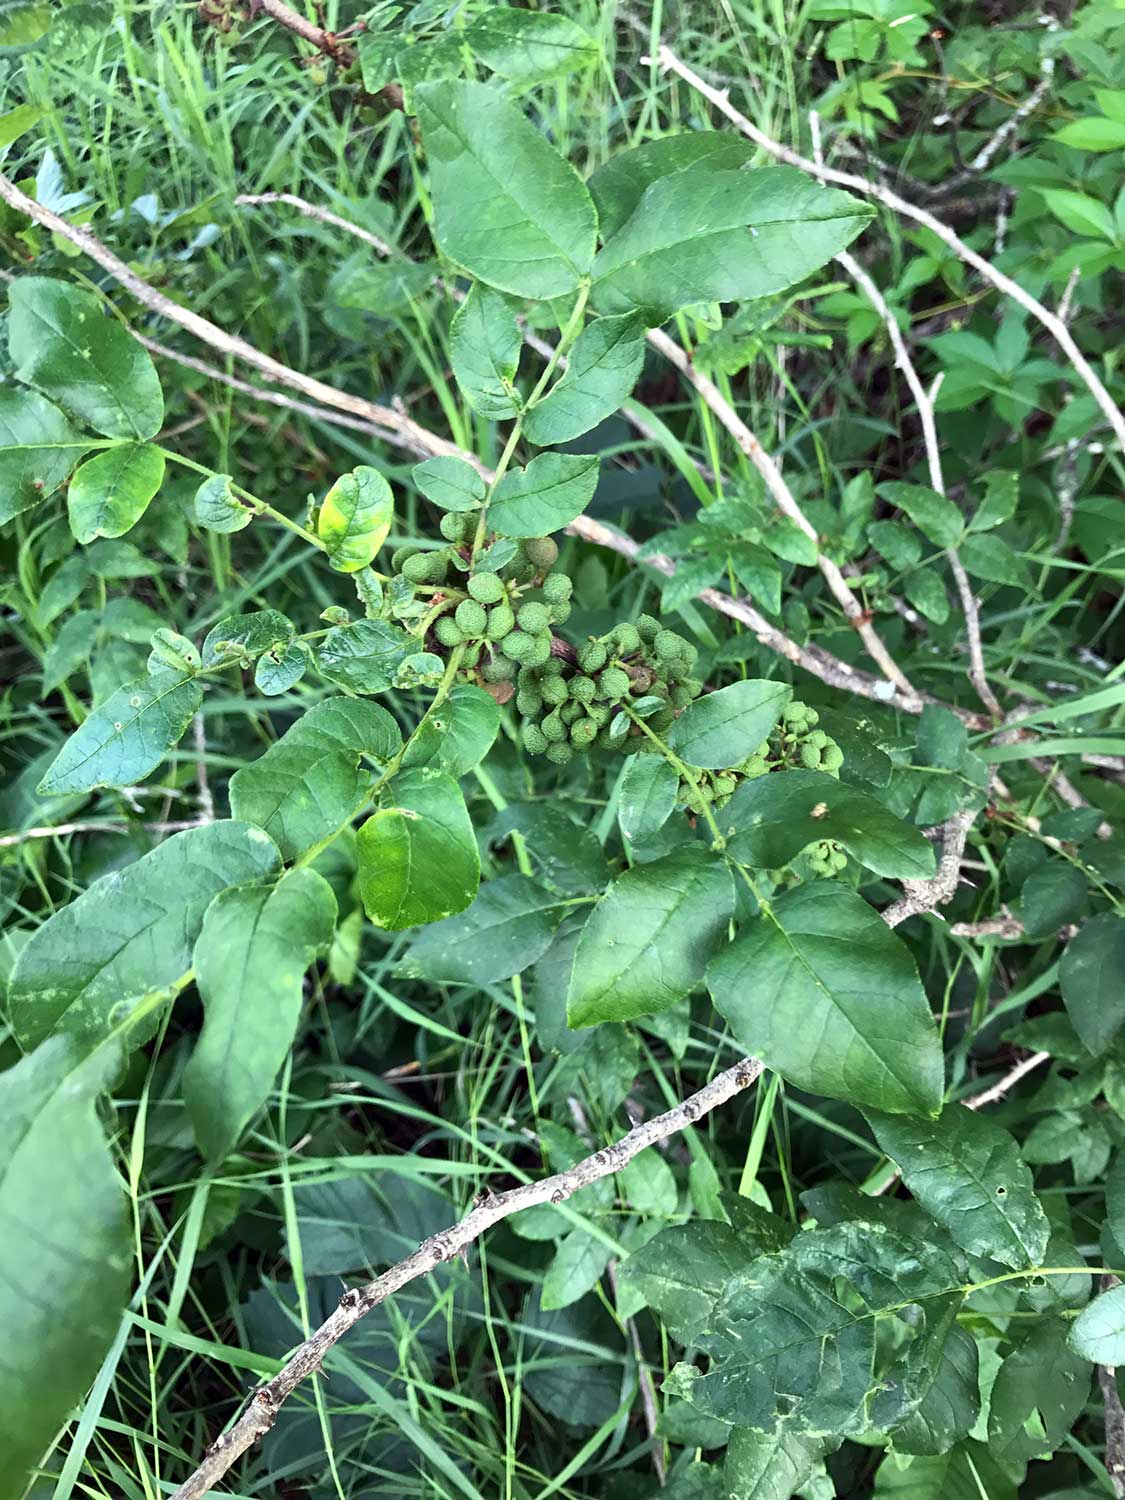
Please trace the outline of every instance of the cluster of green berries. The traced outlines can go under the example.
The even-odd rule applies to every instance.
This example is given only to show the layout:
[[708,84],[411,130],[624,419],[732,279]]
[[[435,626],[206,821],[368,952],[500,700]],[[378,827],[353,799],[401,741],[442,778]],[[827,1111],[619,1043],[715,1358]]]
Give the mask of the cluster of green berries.
[[737,769],[742,776],[752,779],[765,775],[774,770],[798,767],[821,771],[836,777],[845,758],[838,744],[822,730],[815,728],[820,719],[816,710],[798,701],[793,701],[785,709],[781,720],[769,737]]
[[681,779],[677,803],[696,815],[702,815],[706,805],[717,809],[723,807],[737,788],[741,778],[736,771],[701,771],[696,774],[696,784]]
[[816,875],[830,878],[844,870],[847,864],[847,856],[842,848],[832,840],[823,840],[809,847],[807,853],[810,869]]
[[[393,554],[392,567],[414,593],[428,594],[432,602],[428,624],[435,641],[444,648],[465,647],[461,660],[466,669],[477,670],[484,683],[498,684],[511,681],[521,666],[547,662],[552,650],[552,626],[564,623],[570,613],[571,578],[550,572],[558,557],[557,544],[549,537],[525,539],[499,567],[488,567],[488,554],[484,554],[485,567],[459,579],[456,571],[464,572],[476,524],[475,512],[449,512],[441,518],[442,533],[456,546],[431,552],[405,547]],[[526,597],[531,589],[537,597]]]
[[663,628],[658,620],[643,614],[636,622],[621,622],[605,635],[584,641],[574,653],[575,660],[554,655],[543,663],[524,663],[517,676],[516,708],[523,719],[522,737],[525,750],[561,765],[590,748],[618,749],[626,752],[647,749],[650,743],[623,710],[630,703],[658,735],[670,726],[678,712],[702,692],[702,683],[691,676],[698,654],[692,642]]

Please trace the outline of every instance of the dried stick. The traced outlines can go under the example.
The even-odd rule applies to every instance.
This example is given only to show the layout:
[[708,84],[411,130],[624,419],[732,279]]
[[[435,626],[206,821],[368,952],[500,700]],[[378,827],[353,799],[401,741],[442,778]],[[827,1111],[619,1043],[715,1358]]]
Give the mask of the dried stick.
[[978,1110],[1001,1099],[1025,1076],[1050,1060],[1050,1054],[1045,1052],[1036,1052],[1023,1059],[999,1080],[982,1092],[962,1101],[968,1109]]
[[414,451],[421,449],[432,455],[463,456],[454,444],[426,431],[404,413],[347,393],[284,365],[241,338],[230,334],[200,315],[180,306],[142,280],[88,229],[74,225],[22,193],[6,175],[0,173],[0,199],[78,247],[113,276],[142,305],[181,326],[209,346],[243,361],[270,379],[324,405],[365,420],[378,430]]
[[377,236],[352,222],[328,210],[318,206],[294,194],[279,192],[268,192],[261,194],[246,194],[237,196],[234,200],[235,206],[252,207],[281,203],[292,207],[305,216],[343,230],[371,246],[381,257],[388,258],[393,255],[392,247]]
[[937,906],[947,904],[955,895],[960,877],[961,864],[969,831],[980,809],[962,809],[941,826],[942,853],[936,874],[927,880],[903,880],[904,896],[881,913],[884,921],[893,928],[910,917],[934,910]]
[[985,171],[1002,146],[1008,141],[1021,124],[1039,105],[1050,89],[1055,66],[1055,57],[1048,55],[1042,59],[1040,81],[1028,96],[999,127],[961,171],[924,190],[931,196],[946,196]]
[[412,1255],[364,1286],[345,1291],[335,1311],[297,1348],[278,1375],[258,1388],[233,1426],[213,1443],[195,1472],[176,1490],[171,1500],[198,1500],[208,1493],[237,1459],[271,1428],[281,1405],[303,1379],[318,1370],[333,1345],[370,1310],[413,1281],[463,1253],[487,1229],[520,1211],[541,1204],[560,1204],[587,1185],[620,1171],[631,1159],[650,1146],[685,1129],[753,1083],[762,1071],[762,1063],[746,1057],[669,1111],[640,1124],[615,1143],[592,1154],[567,1171],[493,1195],[489,1192],[460,1222],[426,1239]]
[[339,42],[337,35],[318,26],[280,0],[257,0],[259,7],[279,23],[295,33],[321,53],[331,56],[341,68],[346,67],[355,60],[356,54],[353,49]]
[[903,694],[914,696],[915,690],[870,624],[839,568],[820,549],[817,533],[797,503],[777,466],[753,433],[734,411],[711,380],[694,367],[688,354],[661,329],[649,331],[648,342],[676,367],[712,411],[761,475],[778,509],[813,541],[817,548],[817,563],[830,589],[859,635],[868,653],[889,681]]
[[1125,418],[1078,347],[1065,323],[1023,288],[962,241],[954,231],[928,211],[907,201],[882,184],[874,183],[856,175],[818,164],[768,136],[731,104],[728,91],[714,88],[683,62],[666,46],[661,46],[657,60],[662,67],[676,74],[726,116],[737,128],[773,156],[817,178],[872,197],[894,211],[925,226],[996,289],[1007,295],[1038,320],[1052,335],[1106,417],[1121,447],[1125,451]]

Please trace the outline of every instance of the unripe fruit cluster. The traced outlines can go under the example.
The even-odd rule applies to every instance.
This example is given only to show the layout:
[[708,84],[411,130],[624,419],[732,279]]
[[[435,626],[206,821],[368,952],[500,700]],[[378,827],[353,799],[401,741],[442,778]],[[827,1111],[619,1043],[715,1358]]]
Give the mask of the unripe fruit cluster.
[[517,677],[516,708],[523,718],[522,741],[529,754],[542,754],[559,765],[590,748],[618,749],[627,753],[651,748],[651,741],[624,715],[623,706],[628,703],[639,705],[647,723],[657,735],[669,728],[678,712],[702,691],[702,683],[690,676],[698,654],[691,642],[663,628],[656,619],[643,615],[636,623],[622,622],[601,638],[587,640],[577,648],[574,664],[555,656],[542,664],[524,664]]
[[819,876],[831,877],[841,872],[847,866],[847,856],[841,847],[832,840],[822,840],[808,850],[809,865],[813,873]]
[[756,751],[737,768],[741,775],[753,780],[774,770],[798,767],[819,770],[836,777],[845,759],[838,744],[822,730],[818,729],[819,715],[816,710],[798,701],[793,701],[785,708],[781,721]]

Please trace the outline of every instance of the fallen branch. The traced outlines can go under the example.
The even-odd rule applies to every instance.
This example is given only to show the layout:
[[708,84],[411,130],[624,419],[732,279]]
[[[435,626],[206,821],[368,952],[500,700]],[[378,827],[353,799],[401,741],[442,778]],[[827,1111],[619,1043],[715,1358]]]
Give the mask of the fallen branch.
[[340,42],[336,34],[316,25],[281,0],[256,0],[257,6],[279,23],[296,34],[315,48],[317,52],[329,56],[342,68],[349,66],[356,58],[355,50]]
[[961,809],[941,827],[942,853],[936,874],[927,880],[903,880],[904,896],[881,913],[884,921],[893,928],[909,918],[932,910],[951,901],[956,892],[960,879],[961,864],[969,831],[980,809]]
[[1050,1054],[1042,1051],[1031,1054],[1018,1063],[998,1081],[985,1090],[962,1101],[968,1109],[978,1110],[1000,1100],[1023,1078],[1050,1060]]
[[885,186],[844,171],[819,164],[771,138],[732,105],[727,91],[712,87],[665,46],[660,47],[657,61],[662,67],[676,75],[715,106],[736,127],[769,154],[825,182],[830,182],[875,199],[890,209],[925,226],[995,288],[1019,304],[1050,332],[1106,417],[1121,447],[1125,451],[1125,417],[1115,404],[1109,392],[1081,352],[1064,321],[959,238],[954,231],[928,211],[905,200]]
[[236,1460],[272,1427],[281,1405],[301,1381],[319,1369],[334,1344],[367,1313],[408,1284],[463,1253],[483,1232],[520,1211],[540,1204],[561,1204],[583,1187],[615,1173],[646,1148],[685,1129],[756,1081],[763,1064],[752,1058],[744,1058],[673,1109],[640,1124],[615,1143],[596,1152],[565,1172],[494,1195],[486,1191],[462,1221],[428,1238],[411,1255],[364,1286],[345,1290],[336,1309],[296,1350],[274,1378],[257,1388],[234,1425],[214,1441],[194,1473],[178,1487],[171,1500],[198,1500],[213,1488]]

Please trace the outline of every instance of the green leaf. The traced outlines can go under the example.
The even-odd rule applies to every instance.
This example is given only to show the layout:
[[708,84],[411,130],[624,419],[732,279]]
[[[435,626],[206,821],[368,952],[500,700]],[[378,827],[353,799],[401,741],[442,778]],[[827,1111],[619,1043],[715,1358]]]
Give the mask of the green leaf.
[[[481,283],[475,283],[453,319],[450,332],[450,359],[455,378],[470,407],[488,420],[505,420],[516,416],[520,399],[513,386],[523,343],[515,317],[503,296]],[[480,499],[484,499],[484,484],[480,481]]]
[[637,208],[647,188],[660,179],[688,169],[736,169],[750,162],[758,147],[738,135],[712,131],[689,131],[649,141],[631,149],[617,152],[591,175],[587,183],[598,213],[601,236],[605,241],[617,234]]
[[746,922],[737,939],[711,963],[706,978],[717,1009],[729,1022],[739,1045],[803,1089],[889,1112],[936,1114],[941,1107],[943,1068],[941,1047],[911,953],[860,896],[835,884],[803,885],[778,897],[771,910]]
[[568,442],[588,431],[621,407],[640,375],[646,347],[644,323],[633,314],[600,318],[583,329],[569,355],[565,373],[547,395],[526,413],[523,431],[529,441],[543,447]]
[[483,477],[473,466],[460,458],[440,456],[415,465],[411,476],[420,492],[435,504],[447,511],[462,512],[477,509],[485,499],[487,491]]
[[163,452],[149,444],[129,444],[108,449],[83,463],[72,478],[66,497],[71,531],[80,543],[86,544],[101,536],[118,537],[130,530],[142,516],[163,481],[165,464]]
[[785,1430],[812,1434],[859,1435],[903,1419],[919,1403],[961,1300],[958,1269],[940,1248],[895,1234],[874,1223],[854,1222],[798,1234],[784,1250],[760,1257],[728,1283],[698,1344],[710,1357],[709,1374],[695,1378],[688,1399],[709,1416],[767,1433]]
[[17,378],[38,388],[69,413],[105,436],[144,440],[154,437],[163,423],[164,405],[159,380],[148,352],[113,319],[105,314],[97,296],[59,281],[37,276],[20,276],[9,290],[9,350]]
[[648,864],[636,866],[619,877],[597,904],[582,933],[576,953],[567,1001],[568,1025],[575,1028],[656,1013],[676,1003],[697,984],[716,945],[725,935],[733,910],[734,890],[729,868],[703,848],[689,846]]
[[773,166],[750,170],[678,171],[648,185],[630,219],[606,242],[594,261],[595,303],[606,312],[640,311],[660,323],[683,307],[699,302],[748,300],[772,295],[820,268],[855,238],[870,220],[873,211],[863,202],[837,189],[826,189],[793,167]]
[[776,869],[789,863],[809,844],[826,839],[834,840],[874,872],[895,879],[915,879],[931,877],[936,867],[933,847],[920,831],[902,820],[872,796],[825,773],[794,768],[744,782],[716,817],[734,859],[759,868]]
[[0,525],[49,497],[62,483],[89,446],[59,409],[36,392],[19,390],[0,386]]
[[786,1500],[801,1491],[824,1454],[834,1446],[829,1439],[786,1430],[765,1434],[745,1428],[735,1428],[730,1437],[722,1471],[724,1496],[736,1496],[738,1500]]
[[[1087,1403],[1091,1373],[1086,1354],[1077,1352],[1078,1327],[1074,1327],[1075,1347],[1068,1345],[1068,1322],[1061,1318],[1044,1318],[1034,1323],[1023,1342],[1004,1359],[993,1385],[989,1405],[989,1449],[999,1461],[1014,1465],[1051,1452],[1063,1442]],[[1038,1431],[1030,1426],[1035,1419]]]
[[1104,1292],[1092,1300],[1083,1310],[1073,1324],[1070,1335],[1071,1346],[1080,1356],[1099,1364],[1115,1367],[1125,1363],[1125,1284]]
[[126,684],[93,710],[63,746],[43,778],[39,790],[44,795],[89,791],[102,786],[127,786],[140,781],[161,764],[170,748],[176,745],[202,703],[202,690],[197,680],[174,670],[161,670]]
[[901,523],[888,520],[879,520],[871,523],[867,528],[868,538],[877,551],[896,569],[904,572],[912,568],[920,561],[922,554],[922,545],[916,533]]
[[405,977],[424,979],[435,983],[490,984],[518,974],[541,957],[550,945],[563,908],[560,898],[521,874],[511,874],[486,882],[466,911],[431,925],[414,939],[397,971]]
[[969,535],[959,546],[959,555],[967,571],[976,577],[1003,584],[1008,584],[1031,591],[1031,581],[1027,566],[1010,545],[997,535]]
[[943,548],[952,548],[957,546],[965,529],[965,521],[957,506],[931,488],[897,481],[888,481],[877,486],[877,493],[891,504],[904,512],[932,542]]
[[228,784],[232,815],[265,830],[288,861],[296,858],[346,824],[358,808],[372,776],[359,765],[363,754],[382,762],[389,761],[401,747],[401,734],[392,716],[380,706],[363,700],[335,697],[314,705],[273,745],[253,763],[237,770]]
[[193,502],[193,511],[196,522],[205,529],[220,534],[236,533],[249,525],[253,517],[249,506],[240,501],[233,492],[231,475],[214,474],[202,483],[196,491]]
[[131,1260],[127,1202],[98,1118],[96,1099],[113,1082],[120,1063],[119,1050],[107,1046],[84,1058],[74,1040],[55,1037],[0,1075],[0,1223],[0,1312],[6,1343],[0,1373],[4,1441],[0,1447],[0,1494],[13,1499],[23,1494],[33,1468],[86,1393],[119,1326],[127,1298]]
[[907,599],[921,614],[934,623],[940,625],[948,620],[950,612],[948,597],[943,585],[935,572],[929,569],[912,572],[905,580],[904,591]]
[[1016,1141],[1006,1130],[961,1104],[947,1105],[936,1120],[920,1120],[870,1112],[867,1117],[881,1149],[899,1165],[904,1181],[918,1202],[940,1223],[946,1227],[957,1244],[971,1255],[990,1258],[1017,1269],[1040,1264],[1050,1238],[1050,1224],[1034,1191],[1032,1175],[1021,1158]]
[[618,818],[622,834],[627,841],[636,842],[650,837],[661,829],[674,809],[679,787],[679,775],[663,756],[638,754],[629,758],[622,776],[618,796]]
[[893,1429],[893,1448],[903,1453],[932,1455],[946,1453],[956,1440],[966,1438],[980,1417],[979,1362],[977,1343],[962,1327],[954,1325],[932,1368],[931,1378],[916,1409],[901,1423]]
[[444,254],[482,281],[521,297],[554,298],[574,291],[591,268],[595,246],[596,216],[592,201],[578,175],[519,110],[494,89],[476,82],[422,84],[414,93],[429,170],[434,209],[434,238]]
[[500,709],[495,699],[480,687],[470,683],[458,683],[451,690],[446,700],[428,716],[411,738],[403,762],[405,766],[427,765],[443,770],[458,780],[477,766],[493,745],[500,728]]
[[49,31],[51,23],[51,7],[36,0],[3,0],[0,4],[0,53],[15,52],[35,44]]
[[[1071,121],[1053,135],[1053,139],[1067,146],[1082,150],[1100,152],[1125,148],[1125,121],[1114,120],[1101,116],[1092,116]],[[1055,210],[1058,217],[1063,218],[1062,214]]]
[[659,1316],[673,1338],[683,1345],[691,1344],[709,1323],[712,1311],[728,1282],[752,1262],[755,1249],[744,1247],[736,1230],[721,1220],[700,1220],[663,1229],[625,1261],[620,1270],[621,1283],[633,1289]]
[[386,621],[362,619],[351,624],[333,627],[313,651],[317,668],[326,678],[354,692],[372,694],[384,692],[393,685],[397,672],[413,649],[410,639],[401,629]]
[[1009,520],[1016,512],[1019,502],[1020,474],[1015,470],[989,470],[983,477],[985,494],[970,523],[971,531],[986,531]]
[[220,1164],[237,1144],[244,1127],[265,1101],[295,1036],[303,1005],[304,971],[330,944],[337,915],[335,895],[325,879],[308,867],[289,871],[280,879],[236,886],[219,893],[208,907],[192,954],[196,981],[204,1006],[204,1025],[183,1076],[184,1099],[201,1152],[210,1160]]
[[1063,999],[1070,1019],[1085,1046],[1097,1056],[1105,1051],[1125,1021],[1125,919],[1112,912],[1105,912],[1089,919],[1067,945],[1060,960],[1059,976]]
[[451,776],[425,768],[399,772],[388,791],[392,800],[364,824],[357,837],[360,894],[369,919],[378,926],[396,930],[440,920],[468,908],[476,896],[480,877],[479,851],[461,790]]
[[793,692],[787,684],[768,680],[746,679],[699,698],[679,715],[666,737],[670,748],[691,765],[707,769],[721,769],[735,766],[753,754],[775,726]]
[[486,66],[513,81],[525,83],[556,77],[593,65],[598,60],[598,46],[594,38],[564,14],[521,10],[506,6],[492,6],[480,13],[463,31],[464,39]]
[[1057,189],[1041,189],[1042,195],[1051,213],[1063,223],[1065,227],[1078,234],[1099,237],[1113,243],[1116,239],[1113,217],[1108,207],[1097,199],[1076,191]]
[[308,667],[310,658],[307,647],[302,643],[294,641],[285,646],[279,644],[263,653],[256,662],[254,676],[255,686],[266,696],[278,696],[288,691],[302,678]]
[[554,1258],[543,1276],[540,1304],[544,1310],[554,1310],[568,1307],[594,1289],[603,1273],[613,1252],[611,1246],[581,1229],[574,1229],[559,1242]]
[[201,659],[204,667],[213,667],[225,661],[245,657],[252,657],[276,647],[288,645],[294,634],[293,622],[277,610],[269,609],[225,617],[208,632],[201,649]]
[[144,997],[176,985],[190,969],[192,948],[210,900],[226,887],[265,876],[278,868],[278,850],[260,830],[226,819],[177,833],[131,864],[103,876],[73,902],[54,913],[31,937],[21,952],[10,982],[9,997],[13,1027],[25,1049],[35,1046],[56,1030],[86,1036],[102,1034],[116,1015],[124,1016]]
[[394,514],[394,498],[389,484],[379,470],[361,465],[336,479],[321,505],[317,518],[317,535],[325,544],[330,563],[338,572],[353,573],[369,566],[382,547],[389,533]]
[[679,1196],[676,1180],[671,1168],[662,1156],[652,1147],[643,1151],[629,1161],[619,1175],[620,1190],[633,1210],[646,1216],[670,1217],[676,1212]]
[[505,536],[516,538],[538,537],[565,527],[584,511],[592,498],[597,485],[599,465],[597,456],[548,452],[533,458],[526,467],[509,471],[501,480],[494,493],[489,509],[489,522],[496,531]]
[[968,1441],[939,1456],[908,1457],[890,1451],[880,1465],[876,1477],[873,1500],[1017,1500],[1018,1487],[1009,1474],[992,1456],[984,1443]]

